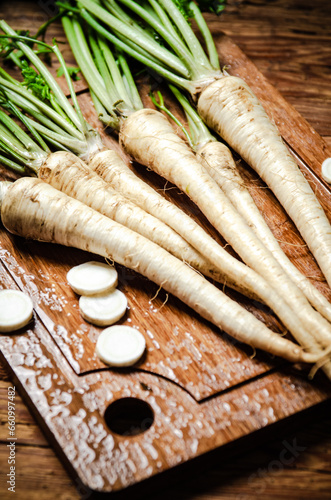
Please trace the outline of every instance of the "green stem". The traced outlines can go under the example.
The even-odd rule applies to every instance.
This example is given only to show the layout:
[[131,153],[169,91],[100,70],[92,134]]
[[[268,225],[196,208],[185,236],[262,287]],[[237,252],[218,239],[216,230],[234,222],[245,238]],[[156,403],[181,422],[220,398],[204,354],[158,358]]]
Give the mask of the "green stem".
[[[0,20],[0,27],[5,33],[8,28],[11,32],[11,34],[1,35],[0,34],[0,38],[9,38],[13,40],[24,42],[28,42],[35,43],[35,44],[40,45],[46,48],[51,52],[52,52],[52,47],[46,43],[35,38],[22,35],[19,35],[9,27],[9,26],[4,20]],[[18,53],[20,58],[22,56],[24,52],[19,50],[16,52]]]
[[139,6],[135,1],[131,0],[118,0],[125,5],[137,14],[163,38],[169,45],[182,61],[184,61],[186,66],[190,69],[190,73],[192,74],[192,78],[195,78],[199,73],[199,68],[196,63],[194,58],[190,52],[185,46],[182,42],[182,40],[179,36],[175,31],[170,32],[166,29],[152,16],[142,7]]
[[[191,52],[197,62],[203,67],[210,71],[212,68],[209,61],[198,40],[191,28],[184,17],[181,13],[176,7],[172,0],[159,0],[159,2],[164,9],[168,14],[178,28]],[[199,75],[201,77],[205,75]]]
[[[17,44],[24,54],[40,73],[43,77],[53,92],[58,102],[67,115],[68,117],[77,128],[79,130],[81,126],[80,120],[78,118],[76,113],[66,98],[58,84],[45,66],[31,48],[22,42],[18,41]],[[4,21],[0,21],[0,26],[3,31],[8,35],[17,36],[15,31],[10,28]]]
[[89,11],[116,32],[119,33],[132,40],[150,53],[159,60],[163,61],[175,71],[184,77],[190,77],[189,73],[186,67],[179,58],[161,46],[149,36],[144,35],[141,31],[135,29],[134,25],[129,26],[115,17],[106,10],[90,0],[80,0],[80,3]]
[[120,129],[119,128],[119,120],[117,116],[116,119],[115,119],[107,113],[107,111],[91,88],[90,92],[95,109],[97,113],[98,117],[101,121],[103,123],[108,127],[114,128],[116,130]]
[[117,39],[125,45],[122,46],[128,48],[126,49],[121,49],[127,53],[129,49],[132,50],[132,53],[135,54],[135,59],[139,60],[137,56],[138,53],[148,61],[158,67],[162,67],[165,68],[165,66],[160,63],[157,58],[154,57],[150,54],[147,51],[136,44],[131,40],[119,34],[117,34]]
[[[82,62],[78,59],[78,52],[77,44],[81,50],[83,45],[90,63],[93,55],[100,74],[100,85],[107,90],[111,100],[111,106],[107,105],[100,91],[89,76],[91,71],[87,74],[83,72],[90,86],[98,100],[98,107],[100,111],[100,116],[109,121],[109,116],[105,116],[104,111],[107,110],[115,115],[117,106],[118,111],[126,115],[131,113],[136,110],[131,98],[131,93],[139,110],[142,106],[140,100],[137,99],[138,93],[134,94],[135,85],[128,66],[124,64],[122,56],[122,65],[119,66],[123,68],[126,74],[127,82],[129,81],[131,86],[131,90],[127,88],[115,59],[110,49],[103,36],[99,34],[95,35],[97,32],[90,30],[89,38],[92,55],[89,51],[86,41],[83,43],[84,34],[78,22],[76,20],[77,33],[78,33],[76,46],[72,46],[74,54],[77,58],[78,63]],[[71,39],[67,30],[69,44]],[[99,108],[101,103],[103,109]],[[113,117],[112,122],[115,122]]]
[[190,130],[192,138],[193,145],[193,149],[197,150],[201,145],[211,142],[216,141],[215,137],[211,133],[208,128],[203,121],[200,116],[191,105],[188,100],[175,86],[169,85],[169,87],[183,108],[187,117],[190,126]]
[[[17,106],[25,112],[34,118],[33,125],[37,121],[67,139],[73,139],[74,137],[65,131],[55,123],[43,114],[39,112],[38,108],[34,107],[28,100],[12,91],[7,90],[7,94],[12,101],[16,102]],[[76,138],[76,140],[80,140],[82,143],[86,143],[83,139]],[[29,117],[24,117],[27,119]]]
[[109,32],[98,23],[86,10],[82,9],[80,12],[82,18],[99,33],[103,36],[117,47],[146,66],[152,69],[162,77],[183,89],[193,94],[195,90],[195,85],[191,81],[178,76],[162,66],[156,63],[151,59],[135,50],[128,44],[122,41],[114,35]]
[[[51,137],[48,137],[47,140],[53,148],[53,150],[57,151],[61,151],[72,152],[72,150],[66,147],[62,144],[57,141]],[[85,147],[84,153],[86,153],[86,149]]]
[[115,2],[112,0],[103,0],[103,3],[106,9],[112,14],[116,17],[123,22],[124,22],[129,25],[131,20],[130,16]]
[[27,118],[28,123],[36,129],[41,135],[49,140],[51,139],[61,146],[60,149],[64,146],[69,149],[76,154],[84,154],[86,151],[86,143],[78,140],[69,136],[65,136],[61,134],[58,134],[52,130],[28,117]]
[[[26,116],[11,102],[9,102],[8,105],[9,109],[21,122],[28,130],[37,142],[42,149],[46,152],[49,152],[49,148],[35,129],[28,121]],[[12,127],[14,130],[15,124],[13,121]],[[19,126],[17,128],[21,130]]]
[[0,125],[0,132],[1,130],[0,139],[0,149],[12,159],[17,160],[20,164],[24,165],[26,164],[30,165],[37,157],[32,158],[30,154],[29,156],[22,148],[18,148],[11,142],[10,138],[3,129]]
[[[47,116],[65,130],[71,135],[81,140],[84,140],[84,137],[81,132],[74,127],[70,123],[57,113],[49,106],[40,100],[36,97],[28,90],[24,87],[16,83],[14,84],[10,81],[0,77],[0,85],[9,90],[11,95],[18,94],[23,97],[34,105],[39,111]],[[15,102],[15,98],[11,99]]]
[[193,121],[190,116],[185,113],[188,122],[190,133],[190,135],[192,140],[194,152],[197,148],[197,144],[199,143],[199,129],[197,126],[196,122]]
[[183,41],[178,34],[178,33],[171,22],[167,14],[162,8],[156,0],[149,0],[149,2],[160,20],[160,21],[167,31],[173,36],[178,38],[178,43],[183,45],[185,47]]
[[98,39],[99,45],[103,55],[105,61],[108,67],[110,73],[113,80],[114,87],[118,95],[116,100],[123,99],[127,106],[132,107],[131,100],[124,85],[122,77],[113,55],[108,45],[103,37],[99,36]]
[[191,1],[189,5],[190,10],[194,13],[194,18],[201,33],[205,41],[209,57],[210,62],[212,66],[215,70],[219,70],[220,68],[219,58],[212,35],[198,6],[195,2]]
[[[95,64],[99,72],[103,85],[109,96],[110,102],[116,102],[118,99],[118,95],[115,88],[113,80],[103,56],[102,51],[91,29],[88,37],[89,45],[91,50],[90,55],[95,62]],[[86,49],[89,47],[86,45]]]
[[18,86],[20,85],[18,81],[16,80],[10,75],[2,68],[0,66],[0,77],[1,77],[10,82]]
[[17,54],[18,53],[12,52],[11,53],[8,57],[12,62],[14,65],[20,68],[21,66],[21,61]]
[[56,15],[51,18],[50,18],[38,28],[38,30],[35,36],[35,38],[39,38],[37,37],[41,36],[43,40],[44,40],[48,27],[58,19],[62,17],[62,13],[60,10]]
[[[0,154],[0,163],[5,166],[9,168],[13,171],[18,173],[22,175],[27,173],[26,170],[25,166],[23,166],[4,156]],[[1,150],[1,145],[0,148]]]
[[[118,19],[123,22],[126,23],[129,28],[132,24],[132,18],[113,0],[103,0],[103,3],[106,9]],[[143,28],[137,24],[135,24],[135,29],[138,31],[145,37],[153,38],[152,34],[147,30]]]
[[[41,150],[39,146],[33,141],[31,139],[14,120],[9,117],[4,111],[0,110],[0,120],[4,125],[8,129],[12,132],[15,138],[17,138],[20,143],[24,145],[27,150],[33,152],[40,152]],[[47,144],[46,147],[47,149]]]
[[80,122],[82,131],[84,135],[87,133],[87,124],[84,118],[77,100],[76,92],[74,90],[72,82],[65,62],[61,52],[56,44],[54,44],[54,52],[58,59],[61,65],[68,87],[73,104],[79,120]]
[[6,148],[6,152],[8,153],[11,151],[14,155],[14,153],[25,160],[33,159],[36,157],[34,153],[27,150],[21,142],[17,140],[10,130],[9,130],[0,123],[0,138],[2,146]]
[[156,93],[158,94],[159,101],[158,103],[156,99],[152,92],[150,94],[151,99],[153,103],[156,107],[162,111],[164,111],[176,124],[181,130],[184,134],[191,148],[193,148],[193,144],[192,143],[191,138],[184,126],[173,114],[164,104],[164,100],[162,95],[160,91]]
[[62,108],[58,103],[54,95],[55,94],[50,93],[49,98],[49,102],[50,106],[54,109],[55,112],[59,114],[59,116],[60,116],[68,121],[69,121],[67,116],[63,109]]
[[89,86],[98,97],[110,114],[115,118],[113,111],[113,103],[105,89],[104,83],[96,66],[91,55],[87,42],[80,23],[75,19],[71,20],[69,17],[65,16],[62,20],[64,30],[72,51],[79,67]]
[[126,80],[132,103],[133,103],[133,107],[136,111],[143,108],[143,106],[138,90],[131,72],[126,60],[124,56],[120,54],[118,58],[119,63],[123,72],[123,74]]

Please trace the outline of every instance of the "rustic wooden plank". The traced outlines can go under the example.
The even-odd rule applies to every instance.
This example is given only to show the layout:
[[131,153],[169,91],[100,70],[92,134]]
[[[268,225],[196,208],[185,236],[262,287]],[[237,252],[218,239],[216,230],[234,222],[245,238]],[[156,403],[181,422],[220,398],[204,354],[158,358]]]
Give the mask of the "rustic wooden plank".
[[[212,473],[207,473],[201,481],[192,480],[189,484],[181,485],[172,493],[173,500],[214,500],[218,499],[227,500],[255,500],[260,497],[266,500],[277,500],[290,498],[294,500],[309,500],[313,491],[316,499],[322,500],[328,500],[330,497],[330,476],[317,472],[312,472],[308,476],[306,471],[296,470],[295,475],[286,469],[278,472],[266,469],[260,471],[262,477],[255,477],[254,472],[250,475],[243,475],[239,467],[237,471],[239,479],[229,472],[230,478],[226,473],[227,466]],[[168,498],[165,494],[158,497],[158,500],[166,500]],[[278,463],[277,459],[274,459],[273,464]],[[251,461],[251,466],[255,463]],[[262,476],[266,473],[266,477]]]
[[[21,398],[15,386],[15,414],[16,436],[20,445],[27,445],[48,447],[49,445],[32,415]],[[9,435],[8,424],[8,388],[12,388],[14,383],[0,380],[0,443],[0,447],[3,447],[7,445]]]
[[271,3],[260,0],[256,0],[249,2],[240,0],[233,1],[229,0],[227,9],[219,20],[210,14],[205,15],[214,34],[223,31],[233,39],[248,57],[252,59],[262,73],[281,93],[309,122],[317,132],[324,136],[330,135],[329,118],[331,74],[330,64],[329,66],[331,41],[330,18],[330,4],[322,0],[316,0],[312,3],[308,0],[297,1],[277,0]]
[[[35,500],[38,498],[44,500],[52,500],[56,498],[60,500],[77,500],[82,497],[79,493],[80,486],[70,479],[51,448],[26,447],[18,445],[16,449],[16,479],[15,492],[18,498],[23,498],[27,500]],[[2,485],[1,490],[1,499],[6,500],[12,498],[15,494],[3,487],[7,479],[5,476],[7,472],[5,467],[1,467],[0,476]],[[7,463],[8,452],[4,446],[0,446],[0,463],[3,464]]]
[[10,380],[10,375],[9,375],[7,367],[2,363],[0,361],[0,381],[1,383],[6,382]]
[[[20,444],[27,445],[42,447],[49,446],[47,441],[43,435],[40,431],[39,427],[34,423],[33,425],[27,424],[23,424],[17,423],[16,428],[17,434]],[[0,440],[1,446],[6,446],[8,442],[7,439],[8,434],[7,430],[7,426],[0,422]]]
[[[310,500],[313,490],[315,499],[329,499],[330,485],[330,475],[318,471],[285,467],[277,472],[276,468],[280,458],[277,454],[269,456],[269,462],[259,462],[254,454],[245,454],[245,460],[227,463],[215,467],[201,475],[179,483],[174,487],[164,489],[160,492],[144,495],[145,500],[155,500],[156,495],[158,500],[165,500],[171,497],[175,500],[256,500],[258,493],[265,499],[279,500],[281,498],[289,498],[297,500]],[[51,449],[43,448],[26,448],[20,447],[18,453],[17,467],[19,472],[16,491],[24,498],[28,500],[40,499],[45,500],[52,500],[56,498],[63,500],[79,499],[84,498],[84,489],[69,478]],[[5,461],[7,456],[2,447],[0,451],[0,462]],[[8,494],[4,493],[3,500],[11,498]]]
[[[0,383],[0,423],[2,427],[8,423],[7,416],[8,418],[8,388],[13,386],[12,382],[2,381]],[[25,425],[29,425],[35,423],[31,415],[26,406],[22,401],[20,397],[15,403],[15,414],[20,424]]]

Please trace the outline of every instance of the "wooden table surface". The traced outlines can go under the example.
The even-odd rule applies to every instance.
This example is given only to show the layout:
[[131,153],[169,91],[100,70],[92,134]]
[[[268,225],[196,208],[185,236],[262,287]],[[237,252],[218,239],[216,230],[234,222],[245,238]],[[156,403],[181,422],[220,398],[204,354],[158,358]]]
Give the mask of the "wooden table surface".
[[[222,17],[208,16],[209,23],[218,23],[219,29],[230,35],[270,81],[331,146],[331,3],[326,0],[228,0],[228,7]],[[152,492],[144,499],[219,500],[231,499],[236,500],[293,498],[300,499],[331,499],[331,404],[321,406],[299,419],[293,419],[267,436],[264,442],[258,442],[248,450],[237,448],[235,455],[217,460],[217,456],[193,478],[189,474],[177,479],[176,484]],[[69,500],[89,497],[78,486],[74,479],[70,479],[24,403],[17,393],[16,402],[16,423],[18,440],[16,450],[16,496],[20,499],[48,499]],[[35,2],[1,1],[0,15],[16,28],[29,28],[31,21],[37,26],[55,12],[52,1],[40,0]],[[0,495],[3,499],[12,498],[13,493],[7,491],[6,478],[8,454],[7,441],[7,389],[12,384],[4,366],[0,364],[0,420],[1,424],[0,471],[1,476]]]

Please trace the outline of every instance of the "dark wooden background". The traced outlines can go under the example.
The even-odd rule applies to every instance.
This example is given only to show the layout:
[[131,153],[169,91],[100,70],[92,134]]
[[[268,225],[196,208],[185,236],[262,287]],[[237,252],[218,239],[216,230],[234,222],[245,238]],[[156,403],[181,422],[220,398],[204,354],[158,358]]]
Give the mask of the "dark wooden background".
[[[324,0],[228,0],[228,6],[223,16],[219,19],[215,16],[207,16],[210,23],[230,36],[270,81],[331,146],[331,1]],[[198,474],[184,476],[168,489],[156,490],[144,499],[221,500],[282,499],[331,499],[331,422],[329,405],[318,408],[298,420],[291,420],[248,451],[238,447],[235,456],[217,458]],[[17,457],[16,497],[20,499],[53,499],[64,500],[84,498],[74,480],[70,479],[23,402],[18,396],[16,400],[16,419],[18,436]],[[6,1],[1,2],[0,15],[16,28],[27,28],[38,25],[54,13],[53,2],[46,0],[28,2]],[[8,453],[6,448],[7,424],[7,389],[11,382],[4,367],[0,364],[0,471],[1,476],[0,497],[6,499],[14,495],[7,491],[5,472]],[[292,454],[286,452],[290,447]]]

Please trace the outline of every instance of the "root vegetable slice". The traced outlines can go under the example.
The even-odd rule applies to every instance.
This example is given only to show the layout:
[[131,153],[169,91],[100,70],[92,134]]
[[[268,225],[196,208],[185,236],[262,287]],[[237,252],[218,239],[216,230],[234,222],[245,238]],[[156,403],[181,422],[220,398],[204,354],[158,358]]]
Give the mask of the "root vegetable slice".
[[123,325],[116,325],[105,329],[99,336],[96,346],[96,353],[102,361],[111,366],[123,367],[132,365],[140,359],[144,352],[146,345],[144,336],[137,329]]
[[79,295],[94,295],[103,293],[116,287],[118,280],[118,275],[116,269],[107,264],[95,261],[90,261],[72,268],[67,274],[67,280],[72,289]]
[[322,164],[322,176],[325,181],[331,184],[331,158],[327,158]]
[[98,326],[106,326],[111,325],[120,319],[125,313],[127,306],[127,298],[120,290],[116,289],[114,290],[100,295],[90,296],[82,296],[79,300],[79,305],[81,314],[84,319]]
[[7,289],[0,291],[0,332],[9,332],[18,330],[28,324],[32,317],[33,313],[33,304],[29,296],[18,290]]

